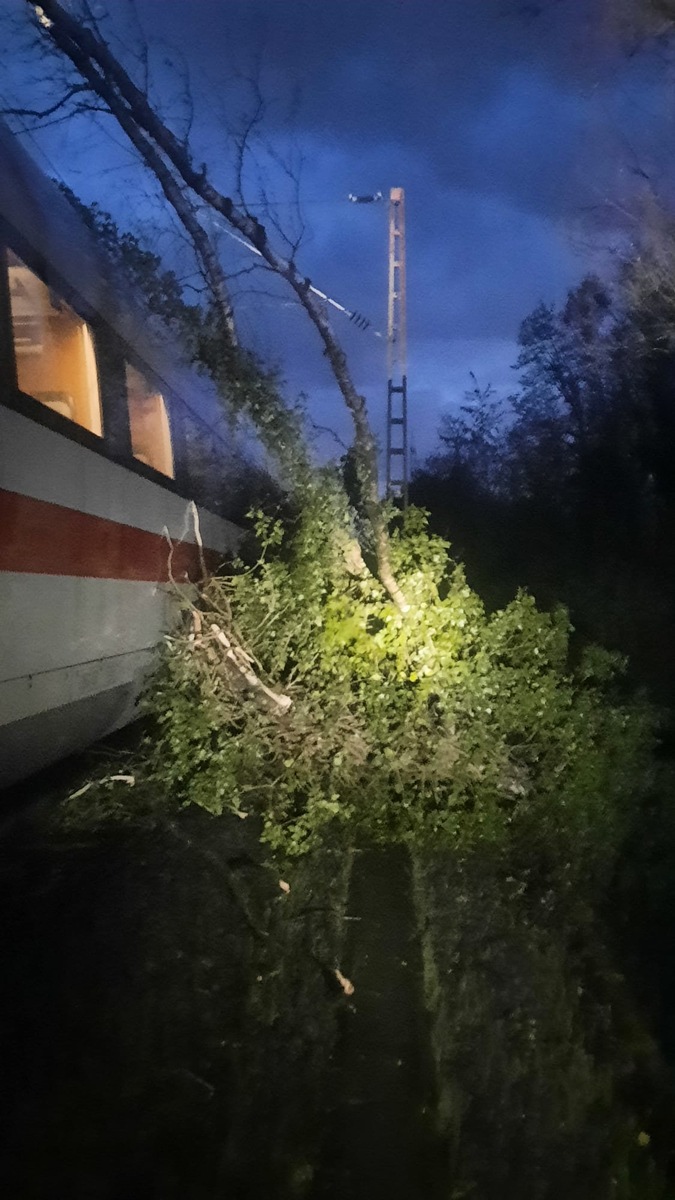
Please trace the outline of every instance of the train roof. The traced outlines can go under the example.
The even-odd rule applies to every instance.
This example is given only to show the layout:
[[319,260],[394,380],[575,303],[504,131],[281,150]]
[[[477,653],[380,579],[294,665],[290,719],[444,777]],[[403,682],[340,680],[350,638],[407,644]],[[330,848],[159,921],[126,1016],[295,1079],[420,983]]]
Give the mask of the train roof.
[[[224,415],[213,384],[179,358],[171,343],[159,339],[148,312],[129,283],[103,252],[96,239],[56,183],[46,176],[7,125],[0,119],[0,217],[21,236],[73,293],[107,323],[172,392],[209,425]],[[257,459],[257,449],[246,436],[246,455]]]

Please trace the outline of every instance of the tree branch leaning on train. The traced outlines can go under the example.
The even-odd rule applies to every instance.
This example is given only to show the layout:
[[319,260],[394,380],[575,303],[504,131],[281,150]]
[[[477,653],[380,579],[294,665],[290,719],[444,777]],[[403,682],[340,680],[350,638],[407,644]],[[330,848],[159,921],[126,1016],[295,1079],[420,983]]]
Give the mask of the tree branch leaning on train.
[[206,166],[195,167],[187,139],[180,140],[160,117],[148,98],[147,90],[139,87],[105,42],[89,5],[85,3],[86,23],[73,17],[58,0],[43,0],[42,5],[26,0],[34,15],[39,36],[69,61],[89,90],[115,118],[148,169],[153,172],[165,196],[186,229],[209,284],[211,295],[220,317],[222,332],[232,348],[235,342],[233,313],[228,288],[213,238],[197,219],[192,196],[221,218],[256,249],[270,270],[286,282],[322,341],[323,351],[353,423],[355,456],[361,503],[368,525],[375,562],[375,574],[397,608],[404,613],[410,607],[393,569],[386,513],[379,496],[377,446],[367,413],[366,401],[354,384],[344,350],[335,336],[322,307],[310,289],[310,280],[299,271],[293,257],[286,258],[275,250],[262,223],[211,184]]

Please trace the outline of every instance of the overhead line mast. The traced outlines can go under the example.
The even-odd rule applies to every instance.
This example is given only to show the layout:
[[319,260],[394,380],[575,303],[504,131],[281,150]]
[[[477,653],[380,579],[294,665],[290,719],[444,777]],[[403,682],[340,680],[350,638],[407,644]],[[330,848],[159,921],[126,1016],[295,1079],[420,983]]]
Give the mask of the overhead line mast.
[[388,499],[400,499],[404,510],[408,504],[409,478],[409,454],[407,386],[406,262],[405,223],[405,196],[403,188],[391,188],[389,204],[389,274],[387,344],[388,358],[386,464],[386,494]]
[[[403,188],[391,188],[389,195],[387,370],[386,495],[388,499],[399,499],[404,510],[408,504],[410,455],[409,450],[407,389],[406,267],[405,220],[405,196]],[[383,201],[382,191],[366,195],[348,194],[351,203],[364,204]]]

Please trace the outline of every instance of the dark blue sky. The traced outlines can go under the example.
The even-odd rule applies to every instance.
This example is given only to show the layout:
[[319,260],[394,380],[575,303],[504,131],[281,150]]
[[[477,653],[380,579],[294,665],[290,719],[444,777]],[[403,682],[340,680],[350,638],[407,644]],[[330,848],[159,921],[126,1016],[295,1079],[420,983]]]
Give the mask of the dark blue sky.
[[[516,0],[184,0],[137,0],[138,13],[151,42],[156,95],[177,118],[173,63],[189,66],[195,103],[195,155],[212,165],[215,182],[231,187],[232,139],[253,99],[245,79],[256,76],[268,105],[245,177],[250,201],[256,201],[259,172],[276,201],[280,222],[292,222],[291,187],[275,157],[302,164],[300,175],[306,234],[298,259],[314,283],[384,328],[386,318],[386,205],[359,208],[348,204],[347,193],[405,187],[407,205],[409,369],[414,444],[422,456],[432,448],[440,414],[460,402],[473,370],[481,383],[512,389],[518,324],[541,299],[556,301],[589,269],[602,263],[616,217],[643,183],[636,167],[663,181],[669,165],[659,147],[675,145],[673,123],[663,98],[667,71],[656,56],[626,57],[605,18],[603,0],[549,0],[538,19],[527,19]],[[55,126],[35,136],[54,167],[86,200],[96,199],[130,221],[151,223],[151,189],[135,173],[120,136],[104,118],[93,128]],[[306,390],[315,419],[348,433],[319,349],[292,309],[258,294],[268,283],[245,277],[240,286],[257,292],[242,299],[241,328],[244,337],[281,364],[291,391]],[[376,425],[381,426],[386,377],[383,344],[335,317],[335,327],[350,352],[358,385],[367,393]],[[39,92],[6,38],[5,79],[1,98]],[[134,42],[125,0],[110,8],[126,49]],[[243,266],[241,252],[225,240],[229,261]],[[0,13],[16,9],[16,0],[0,0]]]

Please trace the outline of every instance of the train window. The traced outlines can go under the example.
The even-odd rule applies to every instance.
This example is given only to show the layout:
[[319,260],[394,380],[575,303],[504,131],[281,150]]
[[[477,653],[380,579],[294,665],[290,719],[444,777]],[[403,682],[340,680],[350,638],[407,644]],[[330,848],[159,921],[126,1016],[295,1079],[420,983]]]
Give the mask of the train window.
[[136,367],[126,363],[126,379],[132,447],[134,457],[173,479],[174,469],[171,436],[166,404],[162,395]]
[[17,256],[10,250],[8,256],[10,301],[18,385],[21,391],[35,398],[47,407],[98,435],[102,435],[102,419],[95,353],[91,331],[87,323],[80,317]]

